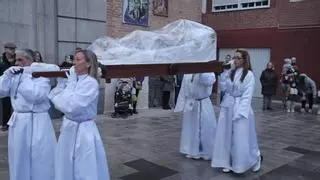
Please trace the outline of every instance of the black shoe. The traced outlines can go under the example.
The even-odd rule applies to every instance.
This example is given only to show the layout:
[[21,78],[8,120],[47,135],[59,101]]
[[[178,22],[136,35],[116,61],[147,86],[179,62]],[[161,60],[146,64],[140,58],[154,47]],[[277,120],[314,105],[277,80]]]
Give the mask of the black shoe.
[[134,109],[132,113],[134,114],[138,114],[139,113],[135,110]]
[[7,131],[8,130],[8,126],[4,126],[0,129],[3,131]]
[[267,110],[274,110],[272,108],[268,107]]

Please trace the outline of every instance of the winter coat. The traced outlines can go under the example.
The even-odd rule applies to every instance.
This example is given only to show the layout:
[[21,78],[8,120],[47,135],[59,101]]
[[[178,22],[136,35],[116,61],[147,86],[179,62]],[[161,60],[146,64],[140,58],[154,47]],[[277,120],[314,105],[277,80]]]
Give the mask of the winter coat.
[[265,95],[275,95],[276,93],[278,78],[278,77],[275,71],[270,69],[267,69],[263,71],[260,77],[260,81],[262,86],[262,94]]

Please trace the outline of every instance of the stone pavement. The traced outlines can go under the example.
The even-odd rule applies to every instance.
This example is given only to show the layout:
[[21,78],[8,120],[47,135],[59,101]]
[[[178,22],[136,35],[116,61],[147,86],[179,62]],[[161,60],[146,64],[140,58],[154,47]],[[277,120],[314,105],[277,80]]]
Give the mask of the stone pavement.
[[[248,173],[241,176],[237,176],[230,174],[224,174],[218,169],[214,169],[210,168],[210,162],[201,160],[191,160],[183,157],[179,152],[179,146],[181,123],[180,115],[172,112],[159,109],[152,109],[142,112],[138,115],[132,116],[126,119],[113,119],[108,115],[100,116],[97,124],[100,130],[108,156],[108,158],[112,180],[225,180],[241,179],[248,180],[320,180],[320,116],[315,114],[289,113],[282,112],[280,105],[275,105],[274,111],[261,111],[261,101],[254,100],[254,103],[260,147],[264,158],[262,169],[259,173]],[[7,133],[0,133],[0,180],[8,180],[7,145]],[[60,120],[54,120],[55,127],[58,131],[61,122]]]

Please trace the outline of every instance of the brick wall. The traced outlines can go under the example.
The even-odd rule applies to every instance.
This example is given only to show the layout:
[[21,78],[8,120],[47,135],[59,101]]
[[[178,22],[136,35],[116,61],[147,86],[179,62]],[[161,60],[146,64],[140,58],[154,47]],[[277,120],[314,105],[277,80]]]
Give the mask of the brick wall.
[[208,0],[207,7],[207,13],[203,17],[203,22],[214,28],[216,30],[246,29],[263,28],[278,27],[282,28],[296,26],[320,26],[320,15],[319,11],[320,7],[320,0],[307,0],[299,2],[289,2],[289,0],[271,0],[271,7],[266,9],[260,9],[239,11],[221,12],[216,13],[212,13],[212,0]]
[[152,0],[149,0],[149,27],[143,27],[125,24],[122,23],[122,0],[107,0],[107,35],[113,37],[120,37],[125,35],[132,31],[137,29],[144,30],[156,29],[162,27],[167,24],[175,20],[180,19],[187,19],[199,22],[201,21],[201,2],[196,0],[168,0],[168,17],[153,16],[152,11]]

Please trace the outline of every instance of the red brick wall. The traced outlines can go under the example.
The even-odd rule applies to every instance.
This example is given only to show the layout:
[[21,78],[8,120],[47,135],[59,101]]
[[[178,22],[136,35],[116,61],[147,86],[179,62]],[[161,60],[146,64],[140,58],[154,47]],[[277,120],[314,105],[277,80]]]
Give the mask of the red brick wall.
[[168,13],[168,17],[153,16],[152,11],[152,0],[149,0],[149,27],[143,27],[125,24],[122,23],[122,0],[107,0],[107,35],[113,37],[120,37],[125,35],[134,30],[138,29],[145,30],[156,29],[162,27],[171,22],[178,19],[187,19],[199,22],[201,21],[201,1],[193,0],[168,0],[169,4],[168,5],[169,12]]
[[212,13],[212,0],[208,0],[207,7],[207,13],[203,17],[203,22],[208,25],[212,27],[216,30],[246,29],[259,28],[281,27],[294,26],[320,26],[320,0],[307,0],[300,2],[289,2],[289,0],[271,0],[271,7],[266,9],[260,9],[239,11],[221,12]]

